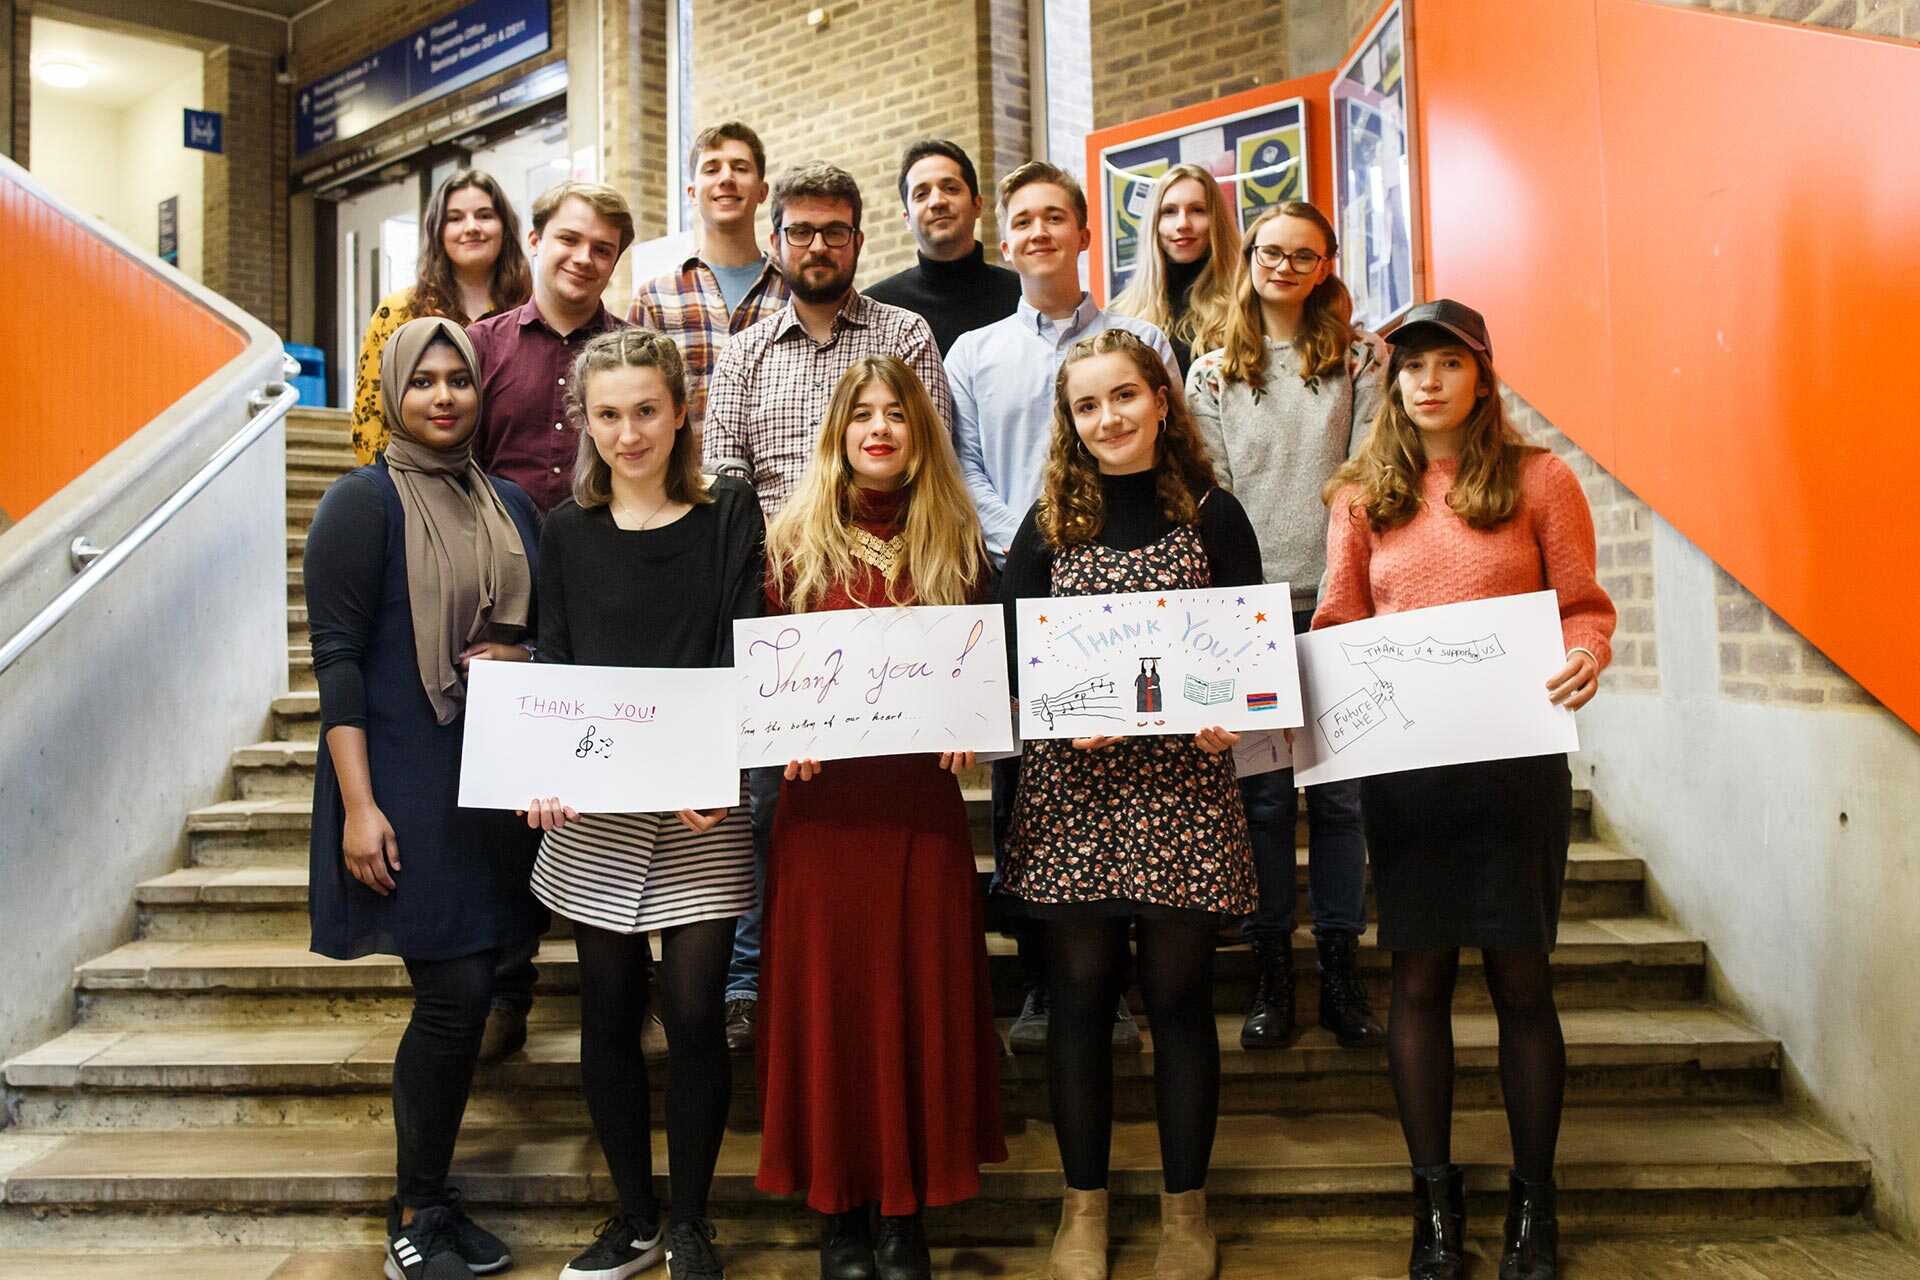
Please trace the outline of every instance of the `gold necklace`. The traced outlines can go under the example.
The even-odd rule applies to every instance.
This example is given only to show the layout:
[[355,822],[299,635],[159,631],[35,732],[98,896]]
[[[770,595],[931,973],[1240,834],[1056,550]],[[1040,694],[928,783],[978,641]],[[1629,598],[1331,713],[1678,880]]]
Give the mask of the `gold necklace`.
[[848,525],[852,551],[857,558],[878,569],[886,576],[891,577],[905,550],[904,533],[888,539],[882,539],[857,525]]
[[[636,526],[628,531],[645,531],[651,522],[665,507],[671,501],[670,496],[663,496],[662,501]],[[618,527],[618,508],[611,513],[615,516],[615,523]],[[633,509],[627,506],[626,511],[631,515]]]

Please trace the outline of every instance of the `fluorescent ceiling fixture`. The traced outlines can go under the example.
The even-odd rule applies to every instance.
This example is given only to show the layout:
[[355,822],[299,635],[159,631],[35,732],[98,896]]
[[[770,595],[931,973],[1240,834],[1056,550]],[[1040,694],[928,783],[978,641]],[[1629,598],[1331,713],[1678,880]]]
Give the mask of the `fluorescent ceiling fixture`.
[[49,60],[36,64],[34,69],[39,78],[51,86],[64,89],[76,89],[84,86],[93,78],[89,68],[76,62],[64,60]]

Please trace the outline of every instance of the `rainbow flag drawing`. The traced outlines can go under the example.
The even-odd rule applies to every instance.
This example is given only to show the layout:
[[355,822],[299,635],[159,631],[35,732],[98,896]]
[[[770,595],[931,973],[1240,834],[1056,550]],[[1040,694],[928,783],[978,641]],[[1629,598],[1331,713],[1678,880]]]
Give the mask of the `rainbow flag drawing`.
[[1273,692],[1255,692],[1246,695],[1246,704],[1249,712],[1273,711],[1277,709],[1277,694]]

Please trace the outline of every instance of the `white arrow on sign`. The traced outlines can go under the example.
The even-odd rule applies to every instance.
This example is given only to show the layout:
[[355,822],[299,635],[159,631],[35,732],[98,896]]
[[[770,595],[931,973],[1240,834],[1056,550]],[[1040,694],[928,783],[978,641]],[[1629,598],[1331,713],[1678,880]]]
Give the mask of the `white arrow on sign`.
[[427,46],[427,42],[423,36],[417,36],[414,45],[416,58],[424,58]]

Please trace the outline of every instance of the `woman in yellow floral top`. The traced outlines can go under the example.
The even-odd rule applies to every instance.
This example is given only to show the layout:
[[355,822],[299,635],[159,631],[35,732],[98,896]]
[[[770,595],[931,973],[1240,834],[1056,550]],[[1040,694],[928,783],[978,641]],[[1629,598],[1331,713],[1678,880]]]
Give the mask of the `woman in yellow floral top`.
[[387,446],[387,433],[381,406],[380,355],[390,335],[409,320],[426,316],[445,316],[464,326],[486,315],[523,304],[531,293],[531,274],[522,246],[518,217],[495,179],[483,171],[468,169],[448,178],[431,197],[423,224],[417,281],[382,298],[371,319],[359,354],[351,432],[358,463],[366,465]]

